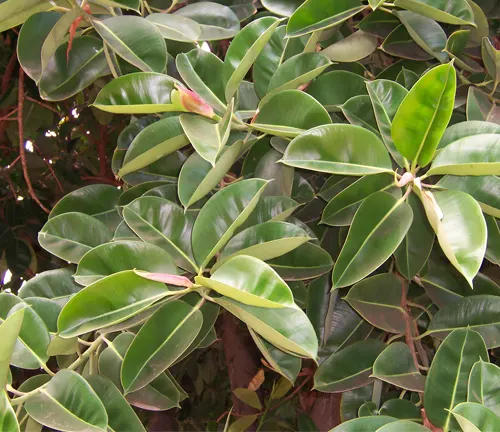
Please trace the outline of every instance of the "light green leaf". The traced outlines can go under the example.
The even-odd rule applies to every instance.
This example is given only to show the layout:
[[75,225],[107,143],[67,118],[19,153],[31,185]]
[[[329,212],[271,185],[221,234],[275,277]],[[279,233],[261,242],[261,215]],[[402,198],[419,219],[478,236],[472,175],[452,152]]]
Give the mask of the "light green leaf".
[[456,0],[451,4],[444,0],[395,0],[395,6],[412,11],[428,17],[440,22],[458,25],[471,25],[475,26],[473,12],[466,0]]
[[[15,349],[16,342],[23,324],[25,310],[24,308],[16,311],[5,319],[2,319],[2,323],[0,325],[0,337],[2,341],[2,345],[0,351],[0,388],[4,389],[8,381],[8,374],[10,373],[9,364],[11,363],[11,359]],[[0,418],[2,418],[1,414]]]
[[392,417],[384,416],[376,415],[378,416],[364,417],[356,418],[341,424],[330,431],[331,432],[349,432],[372,431],[380,431],[384,425],[391,424],[394,422],[397,422],[397,419]]
[[372,106],[370,97],[366,95],[359,95],[350,99],[343,105],[341,107],[342,112],[349,122],[353,125],[362,127],[370,131],[377,136],[377,138],[381,139],[377,126],[374,112]]
[[475,86],[470,86],[468,91],[466,111],[468,121],[486,121],[494,123],[499,123],[500,115],[500,108],[491,102],[487,94],[483,92]]
[[17,0],[9,0],[1,3],[0,6],[0,28],[0,32],[4,32],[4,31],[17,26],[27,20],[32,15],[38,12],[47,11],[53,8],[53,6],[49,0],[25,0],[21,2]]
[[500,134],[500,125],[491,122],[474,120],[475,121],[468,121],[462,122],[449,126],[445,131],[438,145],[438,150],[443,148],[452,143],[467,137],[470,137],[475,135],[490,134]]
[[2,389],[0,392],[0,429],[5,432],[19,432],[19,425],[13,408],[9,401],[9,399],[6,391]]
[[488,38],[484,37],[482,40],[481,48],[482,58],[487,71],[495,83],[498,83],[500,80],[500,51],[495,49]]
[[339,62],[356,62],[365,58],[372,54],[376,49],[378,45],[376,37],[368,33],[363,32],[361,29],[352,34],[322,50],[319,52],[332,61]]
[[499,396],[500,390],[496,384],[500,376],[500,369],[497,365],[486,362],[482,360],[478,360],[473,366],[469,378],[468,383],[467,402],[476,402],[483,405],[498,415],[500,414],[500,400]]
[[[415,42],[405,26],[401,24],[392,31],[385,39],[380,48],[386,53],[393,56],[423,62],[431,59],[434,57],[424,50]],[[384,78],[388,78],[385,75]]]
[[486,259],[495,264],[500,266],[500,229],[498,219],[488,215],[485,215],[486,222],[488,234],[487,247],[485,255]]
[[181,42],[196,42],[201,34],[201,28],[196,21],[186,17],[180,16],[174,16],[173,14],[157,13],[152,13],[145,18],[154,24],[158,29],[163,37],[168,40],[173,40]]
[[256,392],[245,388],[237,388],[233,390],[235,396],[246,404],[258,410],[262,410],[262,404]]
[[463,402],[454,407],[451,413],[452,413],[455,419],[462,429],[467,432],[481,431],[482,432],[494,432],[500,428],[500,418],[487,408],[480,404],[469,402]]

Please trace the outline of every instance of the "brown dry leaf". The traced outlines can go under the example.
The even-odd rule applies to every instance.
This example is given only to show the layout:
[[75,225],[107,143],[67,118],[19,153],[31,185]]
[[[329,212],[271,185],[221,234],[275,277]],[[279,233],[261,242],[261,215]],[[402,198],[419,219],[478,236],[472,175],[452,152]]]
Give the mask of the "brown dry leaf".
[[262,368],[258,370],[258,371],[255,375],[250,382],[248,386],[248,389],[254,391],[258,390],[264,381],[265,378],[264,369]]

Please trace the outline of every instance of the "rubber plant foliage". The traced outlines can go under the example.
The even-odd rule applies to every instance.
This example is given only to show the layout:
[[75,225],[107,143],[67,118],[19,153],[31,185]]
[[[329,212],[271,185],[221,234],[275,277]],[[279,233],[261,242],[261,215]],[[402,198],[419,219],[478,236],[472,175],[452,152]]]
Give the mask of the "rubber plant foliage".
[[[54,206],[39,236],[39,244],[65,264],[59,269],[40,273],[23,285],[18,294],[0,293],[0,424],[5,432],[46,427],[55,430],[145,430],[141,413],[179,408],[188,395],[175,379],[176,366],[217,340],[215,323],[220,313],[230,313],[246,325],[268,368],[282,377],[268,396],[247,388],[234,390],[237,397],[255,409],[255,415],[228,415],[226,429],[243,430],[255,423],[264,430],[315,430],[307,414],[277,422],[277,400],[294,397],[292,386],[341,395],[341,422],[333,431],[498,431],[500,423],[498,348],[500,344],[499,312],[500,208],[500,54],[494,33],[500,12],[496,1],[380,0],[284,0],[197,2],[126,0],[8,0],[0,3],[0,30],[19,26],[18,53],[20,64],[46,101],[62,101],[98,88],[92,108],[123,117],[128,123],[118,138],[111,168],[124,187],[92,184],[67,195]],[[13,385],[18,368],[40,371],[16,389]]]

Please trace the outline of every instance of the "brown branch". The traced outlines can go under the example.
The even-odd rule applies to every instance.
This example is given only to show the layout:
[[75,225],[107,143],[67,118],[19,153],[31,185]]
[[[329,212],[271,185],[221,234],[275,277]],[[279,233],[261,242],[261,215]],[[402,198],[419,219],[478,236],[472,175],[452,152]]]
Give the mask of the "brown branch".
[[407,345],[409,346],[416,369],[419,370],[419,364],[415,348],[413,332],[413,321],[408,308],[407,301],[407,284],[404,278],[400,277],[401,282],[402,286],[402,291],[401,306],[404,312],[405,326],[405,336]]
[[61,193],[61,194],[65,194],[64,188],[63,187],[52,166],[49,161],[46,160],[46,159],[36,144],[33,141],[33,145],[35,149],[40,156],[51,173],[53,177],[56,182]]
[[17,52],[15,49],[5,70],[2,80],[0,90],[0,97],[3,97],[7,91],[9,87],[9,85],[17,63]]
[[30,179],[28,171],[24,139],[23,119],[24,93],[24,72],[22,68],[19,69],[18,94],[18,124],[19,146],[21,160],[23,172],[24,177],[27,184],[28,190],[32,199],[47,213],[51,213],[41,202],[35,192]]
[[100,131],[100,138],[98,142],[98,150],[100,167],[99,172],[100,176],[105,177],[106,175],[107,168],[106,163],[107,162],[106,157],[106,133],[105,126],[101,126]]
[[61,112],[49,105],[31,97],[27,96],[26,99],[39,105],[59,115],[62,115]]

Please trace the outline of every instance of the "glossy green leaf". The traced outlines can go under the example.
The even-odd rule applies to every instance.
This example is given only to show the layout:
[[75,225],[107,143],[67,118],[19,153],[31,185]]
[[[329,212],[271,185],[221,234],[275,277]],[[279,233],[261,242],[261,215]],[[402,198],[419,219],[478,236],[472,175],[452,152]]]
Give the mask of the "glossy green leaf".
[[273,149],[270,149],[265,153],[257,164],[254,171],[253,176],[256,178],[260,178],[266,180],[270,180],[270,184],[265,189],[264,196],[278,196],[280,195],[290,197],[292,193],[294,178],[294,169],[278,162],[282,158],[282,153]]
[[166,75],[155,73],[147,73],[139,72],[122,76],[108,83],[99,93],[93,104],[93,106],[103,111],[122,114],[146,114],[162,112],[176,111],[177,109],[171,101],[171,93],[174,88],[176,80]]
[[279,349],[261,337],[249,327],[249,331],[256,345],[266,360],[276,372],[288,379],[292,383],[294,383],[301,369],[302,363],[300,358],[287,353]]
[[142,19],[139,17],[126,15],[128,16],[116,16],[99,21],[94,19],[92,23],[95,29],[111,49],[126,61],[145,72],[163,72],[166,66],[167,54],[166,45],[161,33],[151,21]]
[[500,125],[491,122],[474,120],[472,121],[461,122],[450,126],[446,129],[438,145],[438,150],[442,149],[450,144],[467,137],[471,137],[475,135],[490,134],[500,134]]
[[329,59],[336,62],[346,62],[346,63],[359,61],[371,55],[376,49],[378,45],[376,37],[360,30],[356,32],[324,49],[319,52]]
[[497,265],[500,265],[500,228],[498,223],[498,219],[488,215],[485,215],[485,219],[487,227],[488,235],[487,246],[485,256],[489,261]]
[[497,365],[486,362],[482,360],[478,360],[473,366],[469,376],[467,398],[468,402],[475,402],[483,405],[497,415],[500,413],[499,390],[495,383],[497,383],[500,376],[500,369]]
[[482,58],[487,71],[490,76],[497,84],[500,80],[500,51],[496,50],[491,43],[489,39],[486,37],[482,39],[481,50]]
[[448,59],[448,54],[444,51],[447,40],[446,34],[439,24],[437,24],[434,20],[410,11],[399,11],[397,15],[415,42],[424,50],[431,55],[436,58],[442,63],[446,62]]
[[401,24],[392,31],[385,39],[380,48],[386,53],[393,56],[411,60],[414,60],[422,62],[433,58],[433,56],[424,50],[415,42],[405,26]]
[[430,0],[395,0],[395,6],[412,11],[428,17],[440,22],[459,25],[474,25],[474,18],[472,10],[466,0],[458,0],[450,4],[445,0],[440,0],[436,1]]
[[299,207],[298,203],[293,199],[286,197],[274,197],[262,196],[254,209],[250,214],[250,215],[246,220],[239,228],[240,231],[251,226],[260,224],[269,221],[284,221]]
[[70,337],[75,336],[116,323],[119,323],[145,309],[156,301],[168,295],[169,291],[164,284],[145,279],[135,274],[133,270],[128,270],[108,276],[90,285],[82,290],[67,303],[59,316],[58,322],[59,334],[64,337]]
[[272,308],[293,307],[295,306],[291,290],[272,268],[260,260],[251,256],[239,255],[228,260],[213,273],[210,278],[199,276],[195,278],[195,282],[214,290],[220,294],[237,300],[242,303],[254,306]]
[[329,253],[319,246],[312,243],[305,243],[288,253],[272,260],[268,262],[284,280],[305,280],[317,277],[329,271],[333,265],[333,261]]
[[40,12],[32,15],[27,19],[20,30],[17,45],[18,58],[21,65],[26,74],[36,82],[39,81],[42,75],[41,52],[42,46],[47,36],[53,27],[62,15],[57,12]]
[[108,424],[108,417],[104,406],[99,398],[90,385],[78,373],[68,370],[61,370],[56,375],[41,392],[31,397],[25,402],[24,406],[29,415],[41,424],[60,431],[100,431],[106,428]]
[[191,232],[193,228],[193,219],[191,215],[185,214],[182,208],[168,200],[157,197],[141,197],[132,202],[123,209],[123,215],[126,222],[139,237],[144,241],[159,247],[168,252],[178,266],[192,272],[197,271],[197,266],[194,261],[191,243]]
[[256,392],[245,388],[237,388],[233,390],[235,396],[246,404],[256,409],[261,410],[262,408],[262,404]]
[[312,82],[306,91],[318,101],[329,111],[340,111],[340,106],[347,102],[350,98],[367,93],[365,79],[360,75],[347,71],[337,70],[322,75]]
[[259,259],[265,261],[281,256],[293,250],[311,239],[308,234],[301,228],[290,223],[275,221],[271,221],[250,227],[242,231],[231,239],[225,247],[220,255],[218,264],[226,261],[234,256],[243,255],[248,255]]
[[260,106],[264,105],[272,96],[283,90],[296,89],[303,85],[308,83],[321,74],[331,63],[324,55],[314,52],[308,52],[299,54],[290,58],[281,64],[277,69],[270,80],[267,89],[267,95],[260,101]]
[[307,34],[316,31],[329,28],[341,23],[360,12],[366,7],[357,0],[344,0],[338,1],[333,4],[326,0],[307,0],[293,13],[289,20],[287,27],[287,37],[295,37]]
[[314,388],[320,391],[330,393],[341,392],[361,387],[372,381],[370,377],[373,364],[378,355],[382,352],[385,347],[384,343],[380,341],[372,339],[357,342],[335,353],[319,366],[314,376]]
[[132,342],[125,355],[121,372],[121,379],[125,393],[129,393],[140,389],[151,382],[173,363],[189,346],[201,329],[203,318],[199,308],[191,306],[184,302],[178,301],[168,302],[155,312],[143,326]]
[[[292,141],[286,150],[282,162],[289,166],[336,174],[360,175],[391,171],[391,162],[384,145],[374,134],[358,126],[339,124],[332,124],[315,128],[303,133]],[[331,146],[332,141],[336,144]]]
[[[255,207],[268,182],[258,179],[251,179],[239,182],[222,189],[207,202],[200,212],[193,227],[192,242],[195,257],[201,268],[205,268],[212,258],[230,239],[237,229],[248,217]],[[211,230],[207,231],[207,226],[212,226]]]
[[497,123],[500,116],[500,109],[488,99],[488,95],[477,88],[471,85],[468,92],[466,112],[468,121],[487,121]]
[[229,7],[213,2],[203,1],[188,5],[181,8],[174,12],[173,16],[180,16],[192,19],[198,23],[201,29],[201,34],[198,40],[213,40],[228,39],[234,37],[240,29],[239,19]]
[[392,137],[397,148],[404,157],[422,166],[427,165],[432,159],[438,144],[451,117],[453,107],[456,85],[456,73],[451,63],[433,68],[422,77],[413,87],[403,101],[394,118],[392,126]]
[[118,214],[115,207],[118,202],[121,191],[114,186],[102,184],[95,184],[82,187],[65,195],[52,209],[49,215],[49,219],[62,214],[72,212],[77,212],[86,214],[94,217],[102,222],[111,229],[116,229],[117,221],[121,219]]
[[315,359],[317,355],[318,346],[313,327],[304,312],[298,308],[263,308],[246,305],[235,300],[225,297],[221,297],[213,300],[216,302],[248,325],[254,331],[278,348],[290,354],[301,357]]
[[409,90],[418,82],[419,76],[414,72],[403,68],[401,72],[397,75],[396,81],[407,89]]
[[[127,205],[136,199],[146,194],[150,190],[156,187],[161,186],[167,185],[175,189],[175,185],[170,184],[164,181],[151,181],[147,182],[144,182],[126,189],[120,196],[118,200],[118,207],[121,207]],[[174,195],[175,198],[175,192]]]
[[412,224],[405,237],[394,253],[397,267],[401,274],[409,280],[419,273],[427,261],[431,252],[434,242],[434,233],[427,219],[424,208],[415,195],[411,194],[407,201],[413,212],[413,219]]
[[181,42],[196,42],[201,34],[201,28],[196,21],[186,17],[180,16],[175,17],[173,14],[154,13],[147,16],[146,19],[154,24],[158,29],[163,37],[168,40],[173,40]]
[[393,333],[404,333],[406,328],[405,321],[405,312],[401,305],[403,287],[401,281],[395,276],[389,273],[385,273],[369,277],[354,285],[349,291],[347,295],[344,299],[366,320],[374,326],[386,331]]
[[349,122],[350,124],[362,127],[370,131],[380,139],[381,137],[378,131],[374,112],[372,106],[370,97],[366,95],[359,95],[350,99],[343,105],[341,107],[342,112]]
[[436,184],[447,189],[462,191],[472,196],[479,204],[483,212],[494,217],[500,217],[500,198],[495,192],[500,186],[500,179],[496,176],[457,176],[447,175]]
[[357,418],[341,424],[330,431],[331,432],[349,432],[372,431],[381,431],[383,426],[397,422],[397,419],[392,417],[384,416],[376,415],[378,416],[365,417]]
[[91,84],[99,77],[107,73],[108,68],[104,54],[102,41],[94,37],[88,36],[74,37],[68,62],[66,53],[68,46],[68,42],[61,44],[57,49],[54,55],[47,65],[43,75],[40,80],[39,85],[40,96],[44,99],[50,101],[58,101],[70,98],[80,92]]
[[94,247],[98,246],[111,240],[112,234],[103,223],[92,217],[82,213],[70,212],[52,218],[47,222],[39,233],[38,240],[42,247],[60,258],[69,262],[78,263],[85,253]]
[[455,329],[461,329],[469,327],[480,334],[483,338],[488,348],[493,348],[500,346],[500,342],[498,318],[498,310],[500,303],[497,296],[493,295],[475,295],[470,297],[465,297],[440,309],[430,324],[426,334],[442,339],[449,333]]
[[[379,411],[379,414],[389,416],[414,422],[422,422],[422,417],[420,408],[410,401],[405,399],[390,399],[382,404]],[[418,426],[409,422],[395,422],[394,427],[398,426],[402,427],[403,425],[408,426],[408,431],[427,431],[427,428],[422,428],[419,424]]]
[[264,0],[260,3],[268,10],[278,15],[285,16],[291,16],[296,9],[302,4],[302,0]]
[[479,334],[469,329],[460,329],[454,331],[445,339],[438,349],[431,365],[425,384],[426,414],[432,424],[447,430],[453,425],[451,411],[456,404],[467,401],[467,380],[473,365],[479,359],[488,360],[488,354],[483,340]]
[[9,401],[9,399],[6,390],[0,390],[0,427],[2,431],[9,432],[19,432],[19,425],[13,408]]
[[476,176],[487,175],[496,175],[500,174],[500,135],[496,134],[483,134],[466,137],[458,140],[444,147],[435,158],[427,175],[441,175],[445,174],[460,175],[472,175]]
[[341,395],[340,410],[340,414],[341,422],[344,423],[350,420],[358,418],[358,410],[364,403],[372,398],[373,388],[373,382],[363,387],[342,393]]
[[57,333],[57,319],[60,312],[62,308],[58,303],[52,300],[44,298],[39,298],[35,297],[25,299],[25,303],[39,316],[44,323],[50,333]]
[[103,404],[106,410],[108,417],[108,428],[113,431],[126,430],[132,432],[145,432],[145,429],[140,420],[122,395],[118,388],[108,379],[100,375],[93,375],[86,377],[86,379]]
[[179,73],[188,86],[202,98],[206,102],[220,112],[224,112],[226,108],[224,101],[224,87],[223,76],[224,64],[218,57],[211,53],[200,49],[196,49],[186,53],[181,53],[176,58],[176,66]]
[[493,432],[500,427],[500,418],[487,408],[480,404],[469,402],[463,402],[454,407],[452,411],[453,416],[456,421],[464,431],[470,431]]
[[[395,15],[381,10],[380,9],[374,11],[366,16],[358,23],[357,23],[356,27],[365,32],[379,37],[384,38],[388,36],[394,29],[400,25],[400,22]],[[371,0],[377,2],[382,3],[378,0]]]
[[136,171],[149,165],[187,145],[189,141],[184,132],[178,117],[169,117],[149,125],[136,136],[128,148],[123,161],[123,165],[117,175],[122,178],[127,174]]
[[4,32],[4,31],[17,26],[22,23],[35,13],[50,10],[54,6],[47,0],[28,0],[21,2],[10,0],[2,3],[0,6],[0,15],[2,18],[0,21],[0,32]]
[[340,288],[357,282],[379,267],[397,248],[410,228],[413,217],[412,209],[409,205],[386,192],[379,191],[369,196],[361,205],[355,215],[345,243],[334,267],[333,276],[334,288]]
[[[468,194],[457,191],[437,191],[433,195],[435,202],[429,198],[429,193],[419,195],[423,204],[429,221],[435,232],[440,245],[447,258],[467,280],[472,287],[472,280],[479,270],[485,254],[487,237],[486,224],[478,203]],[[436,213],[436,205],[438,206],[441,214]]]
[[178,270],[170,255],[160,248],[151,244],[133,241],[117,242],[107,243],[93,249],[86,254],[79,263],[77,270],[74,276],[76,282],[85,286],[89,285],[103,278],[122,271],[135,269],[155,273],[161,273],[178,274]]
[[245,76],[272,35],[277,26],[279,25],[280,21],[272,17],[264,17],[249,24],[234,38],[226,54],[224,62],[224,73],[226,80],[225,96],[226,101],[230,101],[236,93],[238,87]]
[[385,432],[396,432],[400,431],[411,432],[425,432],[429,430],[428,428],[409,420],[401,420],[393,422],[383,426],[376,431]]
[[2,342],[2,346],[0,350],[0,386],[3,390],[8,382],[8,375],[10,371],[9,366],[13,354],[15,349],[16,342],[22,327],[25,313],[25,308],[16,311],[7,317],[2,317],[2,322],[0,325],[0,335]]
[[73,270],[70,268],[60,268],[62,269],[50,270],[40,273],[25,283],[18,292],[18,296],[22,299],[33,297],[47,298],[56,302],[62,306],[68,301],[71,296],[78,292],[82,288],[73,280]]
[[404,159],[396,148],[391,135],[391,128],[394,117],[400,105],[407,94],[407,92],[405,88],[393,81],[385,80],[377,80],[368,82],[366,86],[371,99],[377,124],[384,142],[388,150],[392,156],[400,166],[404,166]]
[[386,347],[377,358],[373,366],[373,376],[381,380],[402,388],[413,391],[422,392],[424,391],[425,378],[415,366],[414,361],[409,346],[403,342],[395,342]]
[[311,96],[299,90],[285,90],[271,96],[261,108],[251,125],[251,127],[262,132],[278,136],[290,137],[294,137],[306,130],[322,125],[331,123],[330,117],[324,107]]

